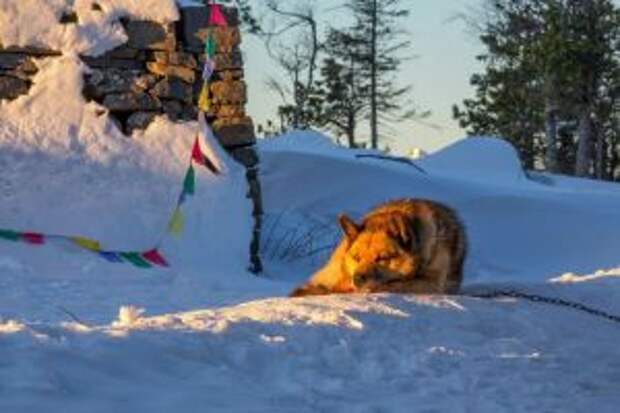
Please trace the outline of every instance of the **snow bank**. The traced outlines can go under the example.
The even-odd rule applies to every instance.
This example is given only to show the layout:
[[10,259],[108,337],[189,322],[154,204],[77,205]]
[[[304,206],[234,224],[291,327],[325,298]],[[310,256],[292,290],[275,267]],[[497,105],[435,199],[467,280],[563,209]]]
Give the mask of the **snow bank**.
[[[167,23],[178,20],[179,16],[174,0],[100,0],[96,1],[101,10],[94,8],[92,0],[0,0],[0,44],[7,46],[33,46],[61,51],[66,54],[76,54],[99,55],[110,49],[126,42],[127,38],[123,28],[119,21],[121,16]],[[76,24],[60,24],[59,21],[63,13],[74,11],[79,19]]]
[[[465,298],[391,297],[378,295],[257,301],[233,307],[157,316],[125,315],[124,322],[88,327],[71,323],[60,326],[14,324],[0,340],[4,354],[20,355],[6,358],[0,365],[1,408],[10,412],[33,411],[44,407],[51,411],[76,412],[195,411],[198,405],[220,412],[395,412],[425,411],[475,412],[580,411],[614,412],[620,399],[615,379],[620,373],[620,365],[614,361],[619,337],[617,326],[571,310],[514,301],[485,301]],[[617,304],[620,296],[616,293],[609,302]]]
[[[316,230],[317,222],[331,227],[331,232],[316,244],[329,247],[329,237],[339,236],[335,218],[338,213],[346,212],[355,217],[360,217],[377,204],[393,199],[408,197],[433,199],[454,206],[466,225],[470,245],[466,268],[466,283],[494,281],[509,282],[542,282],[567,272],[589,273],[600,268],[616,267],[620,259],[617,252],[620,248],[617,236],[620,231],[620,212],[614,207],[620,203],[620,195],[615,184],[606,184],[610,191],[599,185],[597,191],[586,191],[563,185],[547,185],[528,180],[524,175],[514,151],[507,143],[487,138],[466,139],[444,150],[429,156],[419,163],[428,173],[422,173],[410,165],[385,160],[355,159],[355,152],[316,150],[314,145],[309,145],[306,134],[286,137],[281,147],[276,141],[260,142],[265,204],[268,217],[266,226],[286,229],[279,234],[285,238],[288,232],[296,231],[300,239]],[[319,260],[298,261],[308,275],[324,262],[331,249],[327,248]],[[285,279],[296,278],[284,273]]]
[[507,141],[495,138],[485,137],[470,137],[459,141],[431,155],[419,160],[418,164],[434,175],[456,177],[469,181],[479,181],[489,184],[494,182],[498,184],[513,183],[525,180],[525,175],[517,152]]
[[[127,265],[106,263],[97,255],[75,250],[72,246],[53,245],[36,248],[26,245],[0,241],[0,282],[11,286],[11,293],[1,301],[0,314],[25,311],[42,320],[55,320],[61,315],[56,305],[71,296],[80,311],[91,306],[90,314],[96,319],[103,318],[129,302],[168,311],[189,308],[193,305],[237,301],[242,297],[247,275],[248,249],[252,229],[251,204],[246,197],[247,185],[243,167],[234,163],[215,141],[214,136],[205,134],[196,122],[175,124],[160,116],[143,132],[136,132],[129,138],[123,135],[108,117],[106,110],[95,102],[86,103],[81,94],[84,65],[74,53],[38,61],[39,69],[30,93],[11,102],[0,104],[0,188],[3,201],[0,205],[0,228],[57,235],[81,236],[99,240],[105,250],[145,251],[158,245],[172,266],[166,270],[140,270]],[[205,169],[196,170],[196,195],[183,207],[185,230],[180,238],[168,237],[167,228],[181,191],[193,144],[199,133],[203,150],[220,168],[223,174],[216,176]],[[48,286],[38,294],[37,303],[23,299],[30,295],[30,283]],[[208,295],[207,289],[237,291],[237,295]],[[92,309],[93,301],[101,304]]]

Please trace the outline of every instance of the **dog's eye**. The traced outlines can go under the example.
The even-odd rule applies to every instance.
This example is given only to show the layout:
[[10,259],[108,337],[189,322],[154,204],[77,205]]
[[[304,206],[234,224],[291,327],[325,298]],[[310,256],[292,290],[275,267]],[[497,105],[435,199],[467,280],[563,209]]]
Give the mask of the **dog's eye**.
[[383,254],[377,257],[377,262],[387,262],[396,257],[396,255],[394,254]]

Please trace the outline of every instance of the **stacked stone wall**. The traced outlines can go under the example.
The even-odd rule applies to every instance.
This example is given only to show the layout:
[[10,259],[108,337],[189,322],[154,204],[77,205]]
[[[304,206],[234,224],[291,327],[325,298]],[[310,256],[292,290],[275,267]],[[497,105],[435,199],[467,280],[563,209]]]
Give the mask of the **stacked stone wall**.
[[[237,161],[245,166],[248,183],[248,197],[253,201],[254,231],[250,249],[251,271],[260,272],[262,267],[258,252],[263,209],[260,183],[258,179],[259,158],[255,148],[256,139],[252,120],[246,113],[247,87],[245,82],[238,13],[235,8],[222,8],[227,21],[228,27],[208,27],[208,6],[182,8],[180,21],[165,25],[150,21],[121,20],[129,39],[126,43],[100,56],[81,56],[82,61],[91,69],[85,74],[83,94],[87,101],[96,101],[107,109],[108,114],[128,137],[136,130],[147,128],[156,116],[166,116],[173,121],[195,120],[197,116],[197,104],[202,84],[202,71],[205,60],[204,43],[209,32],[216,38],[216,69],[210,83],[212,104],[207,118],[221,144]],[[29,92],[33,78],[37,72],[36,59],[60,56],[60,52],[33,47],[16,47],[9,45],[0,45],[0,101],[13,100]],[[63,15],[58,24],[78,24],[78,17]]]

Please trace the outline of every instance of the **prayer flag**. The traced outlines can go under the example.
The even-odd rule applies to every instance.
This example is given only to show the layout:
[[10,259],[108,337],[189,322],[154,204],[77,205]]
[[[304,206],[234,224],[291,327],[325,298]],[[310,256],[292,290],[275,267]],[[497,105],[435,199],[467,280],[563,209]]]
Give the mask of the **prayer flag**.
[[217,47],[215,39],[210,32],[209,33],[205,42],[205,52],[207,59],[208,60],[212,60],[214,57],[216,53],[217,49]]
[[194,195],[195,191],[195,174],[193,166],[190,165],[185,178],[184,183],[183,193],[187,195]]
[[209,26],[227,26],[226,20],[222,12],[220,4],[210,4]]
[[19,233],[14,231],[8,230],[0,230],[0,238],[7,240],[14,241],[18,241],[20,237]]
[[183,232],[184,222],[184,218],[180,209],[176,208],[172,217],[170,221],[168,230],[172,234],[178,236]]
[[159,252],[157,249],[153,249],[142,254],[143,259],[144,258],[151,263],[159,266],[168,267],[169,265],[167,262]]
[[105,252],[101,251],[100,250],[99,255],[108,261],[114,263],[122,263],[123,261],[121,257],[120,257],[118,253],[110,252]]
[[207,82],[204,82],[204,83],[201,90],[198,102],[198,108],[203,112],[207,112],[209,111],[211,107],[211,103],[209,95],[209,87]]
[[77,245],[85,249],[96,252],[101,250],[101,246],[99,242],[97,241],[82,237],[72,237],[71,240]]
[[142,268],[151,268],[152,266],[146,260],[142,258],[140,254],[132,252],[123,252],[119,254],[125,259],[137,267]]
[[21,235],[21,239],[27,243],[35,245],[40,245],[44,244],[44,237],[42,234],[36,233],[32,233],[28,232],[26,233],[22,233]]
[[192,151],[192,160],[197,163],[201,165],[203,165],[205,161],[205,159],[200,147],[199,139],[200,138],[196,137]]

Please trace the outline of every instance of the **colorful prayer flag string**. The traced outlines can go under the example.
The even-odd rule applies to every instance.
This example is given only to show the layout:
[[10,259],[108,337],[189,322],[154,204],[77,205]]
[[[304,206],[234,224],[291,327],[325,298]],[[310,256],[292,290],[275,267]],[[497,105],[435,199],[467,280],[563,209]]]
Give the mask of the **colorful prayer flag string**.
[[[169,263],[157,248],[145,252],[109,251],[103,250],[102,245],[99,241],[84,237],[76,236],[48,235],[35,232],[22,232],[6,229],[0,229],[0,240],[24,243],[37,246],[49,243],[60,245],[70,249],[75,248],[93,253],[109,263],[130,263],[136,267],[146,269],[154,266],[169,267]],[[168,233],[178,236],[184,232],[185,219],[181,208],[186,201],[188,196],[193,196],[196,192],[196,172],[194,164],[204,167],[214,174],[219,175],[220,171],[212,160],[201,151],[199,138],[196,137],[191,152],[190,163],[183,182],[183,186],[174,211],[168,225]],[[214,59],[217,49],[214,35],[209,31],[205,44],[206,59],[202,75],[204,80],[198,104],[199,108],[202,112],[208,112],[211,107],[209,81],[217,67]],[[221,27],[228,26],[220,5],[210,2],[209,25]]]

